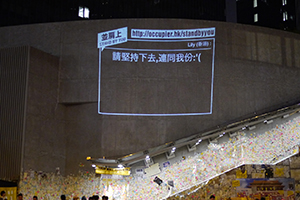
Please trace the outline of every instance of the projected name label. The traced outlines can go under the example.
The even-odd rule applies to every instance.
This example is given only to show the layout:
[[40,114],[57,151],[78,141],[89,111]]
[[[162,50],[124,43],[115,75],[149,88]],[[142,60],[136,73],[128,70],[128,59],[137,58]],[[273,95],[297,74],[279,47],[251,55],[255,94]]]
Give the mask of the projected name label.
[[[198,115],[207,115],[212,113],[213,89],[214,57],[215,41],[215,28],[194,29],[182,30],[157,30],[131,29],[131,35],[127,39],[127,33],[124,32],[125,28],[122,28],[123,32],[119,29],[98,33],[99,62],[99,82],[98,113],[105,115],[159,116]],[[126,43],[122,40],[117,44],[112,44],[116,39],[117,32],[121,36],[126,36]],[[111,43],[104,43],[110,39]]]

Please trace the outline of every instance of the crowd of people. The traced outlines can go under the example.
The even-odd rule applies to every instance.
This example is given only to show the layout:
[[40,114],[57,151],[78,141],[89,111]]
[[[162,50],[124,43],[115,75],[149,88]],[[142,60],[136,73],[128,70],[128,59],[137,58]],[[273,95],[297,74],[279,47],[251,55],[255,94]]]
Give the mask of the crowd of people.
[[[1,193],[0,200],[7,200],[6,193],[5,191],[1,191]],[[90,197],[89,196],[88,200],[98,200],[101,198],[97,195],[94,195]],[[17,200],[23,200],[23,194],[21,193],[20,192],[17,196]],[[66,200],[66,195],[61,195],[60,198],[60,200]],[[102,196],[102,200],[109,200],[108,196]],[[38,197],[37,196],[33,196],[32,200],[38,200]],[[73,200],[79,200],[81,199],[79,198],[80,197],[74,197]],[[87,200],[87,199],[84,195],[81,200]]]
[[[7,200],[5,191],[1,191],[1,193],[0,200]],[[89,196],[88,200],[98,200],[101,198],[97,195],[94,195],[90,197]],[[20,192],[17,196],[17,200],[23,200],[23,194],[21,193]],[[66,200],[66,195],[61,195],[60,198],[60,200]],[[102,196],[102,200],[109,200],[108,196]],[[211,195],[209,199],[211,200],[215,200],[215,195]],[[79,198],[80,197],[73,197],[73,200],[79,200],[81,199]],[[33,200],[38,200],[38,197],[37,196],[33,196]],[[84,195],[81,200],[87,200],[87,199]],[[267,200],[265,199],[267,198],[263,197],[262,196],[260,200]],[[256,199],[254,200],[258,200],[260,199]]]
[[[101,198],[97,195],[94,195],[90,197],[89,196],[88,200],[98,200]],[[60,200],[66,200],[66,196],[65,195],[61,195]],[[108,200],[109,199],[108,196],[102,196],[102,200]],[[73,200],[80,200],[80,199],[79,197],[73,197]],[[81,200],[86,200],[88,199],[84,196],[81,198]],[[33,200],[35,200],[34,198]]]

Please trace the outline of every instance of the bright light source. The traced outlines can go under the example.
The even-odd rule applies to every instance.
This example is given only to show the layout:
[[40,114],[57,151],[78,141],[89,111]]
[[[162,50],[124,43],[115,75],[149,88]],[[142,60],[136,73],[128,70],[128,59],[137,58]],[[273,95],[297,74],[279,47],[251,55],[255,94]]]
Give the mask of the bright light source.
[[119,168],[123,168],[125,167],[121,164],[119,164],[118,166]]
[[149,166],[154,164],[153,160],[152,159],[148,154],[145,158],[145,162],[144,160],[146,166],[149,167]]
[[89,8],[85,7],[81,7],[80,5],[78,12],[78,16],[82,18],[89,18],[89,11],[90,13]]
[[171,151],[171,153],[174,153],[176,149],[176,147],[173,147]]
[[288,15],[287,11],[284,11],[283,14],[283,21],[287,21],[288,19]]
[[198,145],[199,145],[202,140],[203,139],[199,139],[197,143],[195,144]]
[[254,14],[254,22],[257,22],[258,20],[258,14],[256,14],[258,13]]
[[283,6],[287,4],[287,0],[282,0],[282,4]]
[[148,163],[150,163],[150,156],[148,154],[145,158],[145,162]]
[[270,124],[274,121],[272,120],[265,120],[264,123],[266,124]]
[[254,8],[257,7],[257,0],[253,0],[253,6]]
[[91,166],[94,168],[97,166],[94,164]]

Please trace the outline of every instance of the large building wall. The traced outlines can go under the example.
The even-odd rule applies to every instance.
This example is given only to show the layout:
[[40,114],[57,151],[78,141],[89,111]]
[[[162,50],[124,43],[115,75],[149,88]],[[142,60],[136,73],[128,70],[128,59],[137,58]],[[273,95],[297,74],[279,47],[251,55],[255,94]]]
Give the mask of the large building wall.
[[[55,124],[59,130],[64,129],[65,143],[66,173],[76,172],[87,156],[98,157],[113,157],[132,153],[198,133],[247,116],[252,116],[257,113],[291,104],[300,99],[299,77],[300,73],[300,35],[275,30],[236,24],[216,22],[189,20],[161,20],[157,19],[149,20],[133,20],[103,20],[31,25],[27,26],[6,27],[0,29],[0,47],[6,47],[24,45],[29,45],[60,58],[59,63],[59,103],[65,106],[64,122],[60,124]],[[214,81],[213,102],[212,114],[200,116],[154,117],[118,116],[99,115],[97,111],[98,89],[98,64],[97,33],[115,29],[120,27],[154,29],[186,29],[208,27],[216,27],[216,38]],[[187,70],[185,76],[192,79],[193,73]],[[56,145],[49,145],[44,151],[49,152]],[[51,131],[39,128],[45,135],[49,135]],[[184,90],[179,95],[188,99],[193,97],[185,96]],[[140,103],[132,101],[133,105]],[[109,98],[102,101],[109,102]],[[39,126],[37,123],[30,126]],[[158,83],[149,82],[154,85]],[[40,166],[41,170],[46,169]],[[130,79],[131,83],[135,81]]]
[[1,137],[0,144],[1,149],[0,154],[1,159],[5,165],[1,167],[0,178],[10,180],[18,180],[22,170],[37,169],[42,169],[45,171],[54,171],[58,166],[63,173],[65,169],[65,147],[64,124],[62,123],[64,119],[64,106],[58,104],[58,78],[59,58],[28,46],[22,46],[20,47],[5,48],[0,50],[1,72],[1,110],[0,114],[1,124],[0,133]]
[[25,129],[24,131],[25,123],[24,118],[26,110],[26,92],[28,68],[28,62],[29,58],[28,47],[24,46],[14,48],[0,49],[0,106],[0,161],[5,164],[1,166],[0,175],[1,179],[12,180],[18,180],[21,172],[23,158],[22,154],[24,149],[23,146]]
[[31,47],[29,49],[29,61],[27,99],[26,120],[25,135],[23,160],[24,160],[23,166],[24,170],[34,169],[35,170],[41,169],[44,171],[55,171],[58,167],[60,172],[64,173],[65,169],[65,162],[66,142],[64,132],[64,106],[58,103],[59,65],[59,58]]

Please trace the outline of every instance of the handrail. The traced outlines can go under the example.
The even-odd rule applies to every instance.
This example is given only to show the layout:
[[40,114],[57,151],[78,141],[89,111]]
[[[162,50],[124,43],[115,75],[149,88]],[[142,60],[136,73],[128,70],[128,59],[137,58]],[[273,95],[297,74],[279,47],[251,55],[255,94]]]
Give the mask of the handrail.
[[109,167],[113,168],[117,168],[120,163],[124,166],[129,167],[136,163],[144,160],[146,155],[150,157],[154,157],[171,151],[173,147],[179,148],[185,146],[190,145],[194,145],[197,141],[209,139],[213,140],[219,137],[220,134],[225,133],[233,133],[244,128],[248,127],[264,122],[264,121],[273,119],[287,115],[291,115],[297,112],[300,112],[300,102],[291,106],[285,107],[255,116],[239,121],[231,123],[222,127],[218,127],[217,129],[213,129],[202,133],[198,133],[188,137],[177,140],[173,142],[169,142],[163,145],[158,146],[147,150],[138,152],[131,154],[126,155],[122,157],[116,159],[94,158],[90,158],[89,156],[87,160],[99,166]]

